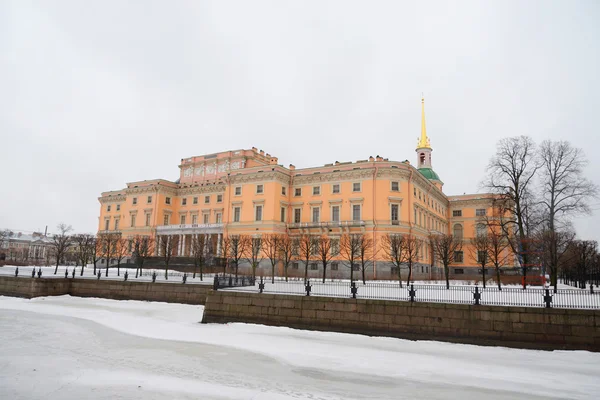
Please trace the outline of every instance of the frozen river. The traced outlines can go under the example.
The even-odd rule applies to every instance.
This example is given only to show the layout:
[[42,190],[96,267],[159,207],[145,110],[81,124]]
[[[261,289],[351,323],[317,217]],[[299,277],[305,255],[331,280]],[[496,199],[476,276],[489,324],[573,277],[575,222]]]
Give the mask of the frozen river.
[[201,325],[202,307],[176,304],[77,298],[66,296],[28,300],[0,296],[0,399],[346,399],[597,399],[600,392],[600,354],[585,352],[547,352],[370,337],[355,335],[305,331],[245,324]]

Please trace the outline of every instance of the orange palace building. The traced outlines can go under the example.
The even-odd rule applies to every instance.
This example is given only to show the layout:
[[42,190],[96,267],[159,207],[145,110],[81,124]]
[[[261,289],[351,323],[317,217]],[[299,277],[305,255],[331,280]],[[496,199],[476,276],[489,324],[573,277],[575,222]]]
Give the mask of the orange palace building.
[[[485,229],[480,220],[492,212],[492,194],[448,196],[443,193],[443,183],[432,167],[432,148],[426,132],[424,103],[422,99],[422,129],[416,150],[417,158],[416,166],[407,161],[393,161],[379,156],[353,162],[337,162],[321,166],[301,169],[279,165],[277,158],[256,149],[230,151],[181,159],[180,178],[175,182],[159,179],[127,183],[127,188],[102,193],[98,233],[119,232],[126,238],[141,235],[156,237],[163,235],[178,235],[174,257],[190,256],[192,234],[210,234],[211,253],[221,256],[221,241],[224,236],[237,234],[260,235],[269,233],[327,235],[335,239],[346,233],[372,234],[375,246],[381,246],[381,236],[387,233],[413,234],[424,241],[418,264],[413,271],[417,278],[441,277],[437,262],[432,263],[430,252],[427,248],[428,235],[432,232],[448,233],[464,238],[462,252],[451,267],[453,276],[464,274],[473,275],[478,274],[476,258],[469,249],[469,238],[474,237],[478,229]],[[397,274],[380,250],[369,275],[379,279],[396,278]],[[334,259],[327,274],[333,277],[349,277],[350,270]],[[322,270],[315,259],[308,272],[313,276],[322,276]],[[302,262],[293,263],[288,271],[292,274],[294,269],[303,270]],[[260,267],[270,272],[269,261],[264,259]]]

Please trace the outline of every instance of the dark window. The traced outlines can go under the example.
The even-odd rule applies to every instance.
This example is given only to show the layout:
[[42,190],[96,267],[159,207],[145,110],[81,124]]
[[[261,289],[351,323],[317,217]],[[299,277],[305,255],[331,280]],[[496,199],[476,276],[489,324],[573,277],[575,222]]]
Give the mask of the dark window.
[[453,217],[461,217],[462,215],[462,210],[453,210]]

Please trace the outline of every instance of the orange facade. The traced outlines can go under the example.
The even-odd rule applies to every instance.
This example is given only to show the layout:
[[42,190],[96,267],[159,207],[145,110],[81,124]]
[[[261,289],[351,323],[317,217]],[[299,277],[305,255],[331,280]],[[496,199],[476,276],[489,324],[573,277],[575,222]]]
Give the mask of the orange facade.
[[[463,260],[453,266],[455,272],[460,273],[478,264],[469,248],[469,238],[476,235],[477,227],[485,216],[492,213],[492,194],[446,196],[442,191],[443,183],[431,167],[431,149],[423,127],[421,140],[417,148],[417,168],[408,161],[393,161],[379,156],[353,162],[337,162],[318,167],[300,169],[279,165],[277,158],[256,149],[232,151],[181,159],[179,181],[154,180],[128,183],[123,190],[102,193],[98,232],[120,231],[125,238],[137,235],[178,235],[180,239],[176,254],[183,256],[189,255],[189,236],[198,233],[213,234],[218,253],[223,236],[238,234],[260,235],[271,233],[327,235],[336,239],[345,233],[360,233],[372,235],[375,246],[380,245],[382,235],[389,233],[412,234],[422,239],[424,248],[419,255],[418,273],[431,276],[430,264],[436,265],[425,247],[430,233],[448,233],[464,237]],[[382,254],[376,257],[372,275],[382,278],[391,274]]]

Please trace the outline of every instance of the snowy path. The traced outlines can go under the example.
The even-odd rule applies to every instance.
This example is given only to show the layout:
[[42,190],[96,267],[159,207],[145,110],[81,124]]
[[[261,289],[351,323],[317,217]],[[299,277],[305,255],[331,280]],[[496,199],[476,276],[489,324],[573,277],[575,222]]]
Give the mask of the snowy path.
[[300,398],[323,399],[536,399],[594,399],[600,391],[600,354],[585,352],[548,352],[430,342],[419,342],[334,333],[314,332],[247,324],[199,325],[203,307],[189,305],[79,298],[61,296],[31,299],[0,297],[0,399],[198,399],[289,399]]

